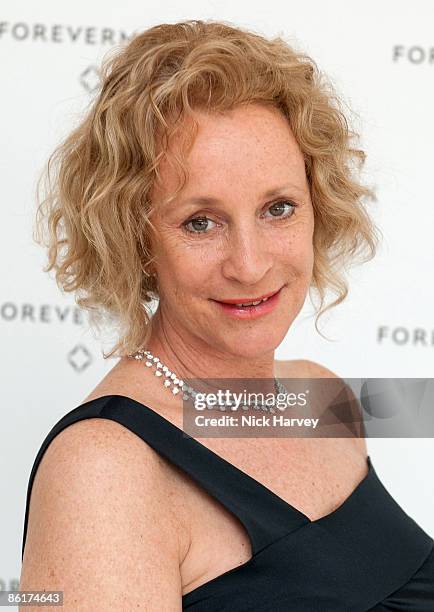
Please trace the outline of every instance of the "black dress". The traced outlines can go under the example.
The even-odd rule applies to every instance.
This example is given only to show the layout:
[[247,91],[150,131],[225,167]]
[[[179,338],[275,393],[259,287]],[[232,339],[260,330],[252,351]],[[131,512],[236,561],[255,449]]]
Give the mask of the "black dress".
[[68,425],[83,419],[99,417],[116,421],[136,434],[161,455],[184,471],[237,518],[245,528],[251,542],[253,557],[246,562],[212,579],[182,596],[182,609],[197,612],[229,611],[234,612],[350,612],[383,611],[434,612],[434,541],[396,502],[381,482],[368,455],[367,461],[369,472],[342,505],[328,515],[313,521],[263,485],[203,445],[147,406],[121,395],[110,395],[86,402],[67,413],[55,424],[43,442],[34,462],[29,479],[22,545],[22,556],[24,552],[31,489],[38,465],[51,440]]

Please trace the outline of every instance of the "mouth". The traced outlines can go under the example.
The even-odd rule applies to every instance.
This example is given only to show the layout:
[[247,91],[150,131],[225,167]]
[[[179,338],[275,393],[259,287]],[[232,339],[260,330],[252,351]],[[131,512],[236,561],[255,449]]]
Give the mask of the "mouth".
[[214,300],[221,303],[234,305],[239,306],[249,306],[254,305],[254,306],[258,305],[261,301],[265,301],[274,295],[278,293],[282,287],[280,289],[275,291],[264,294],[258,297],[252,298],[234,298],[226,300]]
[[282,286],[279,290],[265,294],[254,299],[248,298],[239,298],[221,301],[217,300],[210,300],[217,304],[223,311],[237,318],[244,318],[251,319],[269,313],[274,309],[278,302],[281,291],[284,286]]

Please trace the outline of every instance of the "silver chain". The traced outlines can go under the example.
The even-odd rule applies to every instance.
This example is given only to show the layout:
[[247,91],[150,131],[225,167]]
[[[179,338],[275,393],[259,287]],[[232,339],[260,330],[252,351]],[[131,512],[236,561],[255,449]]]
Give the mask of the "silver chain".
[[[154,375],[161,378],[165,387],[175,395],[182,392],[182,398],[185,402],[192,398],[194,404],[195,397],[199,392],[186,383],[165,365],[163,364],[157,356],[152,355],[149,350],[140,349],[132,353],[128,354],[128,357],[143,361],[146,368],[154,368]],[[253,404],[240,403],[239,405],[242,409],[247,410],[251,408],[258,410],[270,411],[271,413],[275,412],[274,408],[256,400]],[[223,404],[213,405],[207,405],[207,409],[218,409],[224,412],[227,408],[233,410],[237,408],[234,402],[227,402]],[[278,379],[274,378],[275,393],[288,393],[285,387]]]

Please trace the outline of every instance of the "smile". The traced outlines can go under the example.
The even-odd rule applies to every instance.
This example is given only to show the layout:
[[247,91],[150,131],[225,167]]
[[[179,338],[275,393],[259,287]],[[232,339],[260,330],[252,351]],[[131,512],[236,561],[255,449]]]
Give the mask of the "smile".
[[282,287],[277,291],[269,294],[252,301],[246,301],[241,298],[234,300],[223,301],[213,300],[223,312],[234,318],[251,320],[269,313],[277,306],[282,288]]
[[235,304],[237,306],[249,306],[253,305],[255,306],[259,304],[264,301],[266,301],[270,298],[264,298],[261,300],[251,302]]

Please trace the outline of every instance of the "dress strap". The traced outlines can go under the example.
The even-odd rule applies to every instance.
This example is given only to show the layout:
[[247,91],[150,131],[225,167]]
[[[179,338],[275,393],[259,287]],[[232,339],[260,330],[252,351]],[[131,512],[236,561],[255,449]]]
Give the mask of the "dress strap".
[[48,445],[58,433],[74,422],[90,418],[106,418],[117,422],[136,434],[159,454],[185,472],[208,493],[217,500],[230,512],[237,517],[246,530],[250,540],[253,555],[275,541],[310,522],[308,518],[258,482],[212,451],[156,412],[147,406],[131,398],[120,395],[110,395],[91,400],[77,407],[62,417],[53,427],[43,442],[34,462],[28,484],[22,551],[23,557],[27,529],[30,494],[37,468]]

